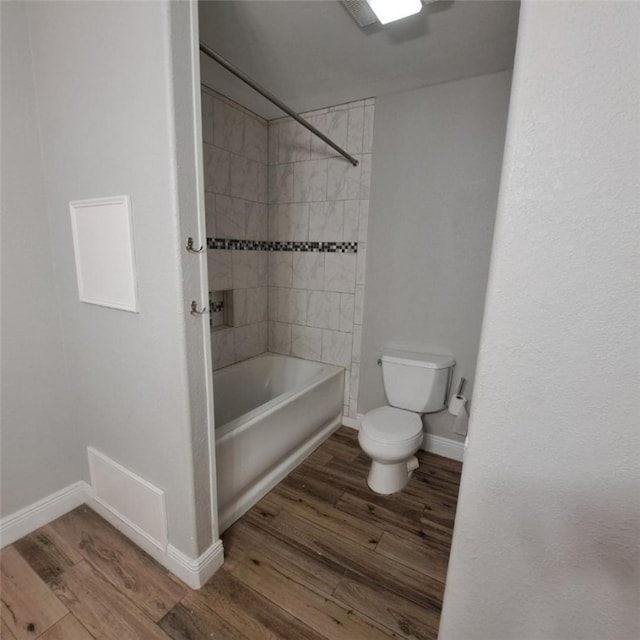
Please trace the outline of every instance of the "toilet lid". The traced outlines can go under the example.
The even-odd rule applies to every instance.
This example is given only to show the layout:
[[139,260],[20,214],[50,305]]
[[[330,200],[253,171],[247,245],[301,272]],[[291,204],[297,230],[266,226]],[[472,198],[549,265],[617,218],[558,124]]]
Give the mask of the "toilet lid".
[[363,418],[361,429],[372,439],[384,443],[399,443],[414,438],[422,431],[422,424],[419,414],[401,409],[385,406],[370,411]]

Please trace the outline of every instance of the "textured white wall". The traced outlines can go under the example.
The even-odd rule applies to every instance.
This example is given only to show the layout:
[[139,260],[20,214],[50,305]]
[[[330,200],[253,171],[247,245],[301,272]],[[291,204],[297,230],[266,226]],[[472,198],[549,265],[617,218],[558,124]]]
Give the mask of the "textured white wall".
[[76,438],[76,426],[71,415],[68,389],[69,367],[65,356],[64,341],[56,292],[56,276],[52,256],[43,182],[40,140],[36,110],[29,37],[25,4],[3,1],[0,5],[2,28],[1,78],[2,82],[2,344],[1,460],[2,518],[78,480],[82,473],[84,453]]
[[[171,25],[169,2],[67,3],[30,3],[27,7],[37,89],[49,223],[59,300],[69,363],[69,386],[72,390],[73,418],[81,446],[91,445],[166,491],[170,542],[189,555],[198,555],[190,407],[187,364],[178,210],[182,194],[177,192],[178,176],[172,77]],[[69,200],[126,193],[131,196],[140,308],[137,315],[78,302],[68,206]],[[197,442],[200,452],[207,450],[201,435]]]
[[[359,411],[363,413],[385,403],[381,371],[376,362],[383,347],[394,346],[419,351],[449,352],[456,356],[455,381],[463,376],[468,380],[464,395],[472,396],[499,183],[509,97],[510,75],[507,71],[386,96],[377,99],[374,138],[377,151],[373,166],[363,344],[361,360]],[[426,417],[428,432],[453,439],[463,439],[452,432],[454,418],[447,412]]]
[[638,179],[640,172],[640,5],[635,3],[525,2],[522,8],[502,183],[472,416],[440,632],[440,640],[622,639],[640,638],[640,466],[640,333],[640,193]]

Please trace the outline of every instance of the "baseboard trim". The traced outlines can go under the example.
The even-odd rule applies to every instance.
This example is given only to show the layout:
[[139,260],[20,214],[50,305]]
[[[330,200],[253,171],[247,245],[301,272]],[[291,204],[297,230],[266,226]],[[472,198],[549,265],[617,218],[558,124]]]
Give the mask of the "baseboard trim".
[[422,448],[424,450],[440,456],[459,461],[463,461],[465,447],[463,442],[458,441],[427,433],[424,436],[424,440]]
[[67,513],[85,502],[90,491],[90,486],[85,481],[79,481],[60,490],[0,520],[0,547],[7,546]]
[[157,542],[94,496],[91,485],[84,481],[79,481],[48,496],[0,520],[0,548],[8,545],[44,526],[83,504],[88,506],[144,551],[191,588],[198,589],[224,564],[224,553],[222,541],[217,539],[199,558],[192,558],[170,544],[162,548],[157,547]]
[[360,418],[362,417],[359,413],[358,418],[354,419],[343,415],[342,422],[343,426],[356,430],[359,430],[360,426]]
[[181,551],[169,543],[165,547],[159,548],[156,541],[138,527],[96,498],[91,494],[87,500],[87,505],[95,511],[115,528],[163,566],[193,589],[200,589],[205,583],[222,565],[224,561],[223,545],[221,539],[215,542],[200,556],[194,559]]
[[[465,447],[464,443],[459,441],[427,433],[425,433],[422,448],[424,450],[453,460],[462,461],[464,453]],[[358,414],[356,419],[351,418],[344,416],[342,422],[344,426],[355,430],[359,430],[363,416],[363,414]]]
[[191,558],[169,543],[166,556],[167,560],[166,567],[175,575],[193,589],[199,589],[205,584],[224,563],[224,553],[222,541],[218,540],[213,544],[201,555],[196,559]]

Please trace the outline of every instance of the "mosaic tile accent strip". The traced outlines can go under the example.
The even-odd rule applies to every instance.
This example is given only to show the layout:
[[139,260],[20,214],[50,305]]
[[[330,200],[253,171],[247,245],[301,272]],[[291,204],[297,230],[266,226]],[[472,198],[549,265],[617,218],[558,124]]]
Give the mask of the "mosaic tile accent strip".
[[216,302],[211,302],[210,305],[210,312],[214,313],[221,312],[224,310],[224,302],[222,301],[218,301]]
[[234,250],[241,250],[254,251],[258,250],[280,252],[312,252],[335,253],[343,253],[356,254],[358,251],[358,242],[320,242],[298,241],[258,241],[229,239],[207,238],[207,249]]

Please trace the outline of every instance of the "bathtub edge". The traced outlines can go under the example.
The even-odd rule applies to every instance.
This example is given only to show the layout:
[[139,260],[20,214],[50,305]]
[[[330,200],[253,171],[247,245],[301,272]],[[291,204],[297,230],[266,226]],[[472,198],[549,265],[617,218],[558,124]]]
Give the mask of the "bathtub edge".
[[219,513],[219,525],[221,533],[243,515],[263,497],[278,483],[282,480],[314,450],[342,425],[342,413],[339,414],[330,419],[317,431],[315,435],[297,449],[294,454],[286,458],[270,472],[248,490],[242,494],[240,500]]

